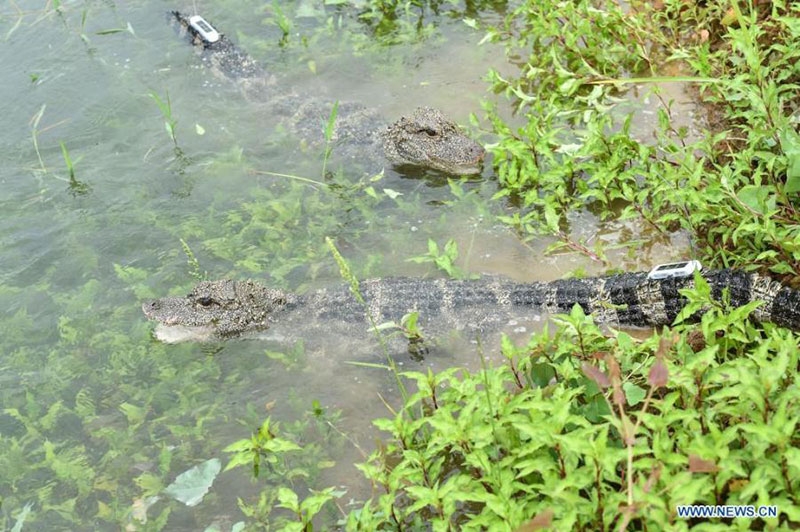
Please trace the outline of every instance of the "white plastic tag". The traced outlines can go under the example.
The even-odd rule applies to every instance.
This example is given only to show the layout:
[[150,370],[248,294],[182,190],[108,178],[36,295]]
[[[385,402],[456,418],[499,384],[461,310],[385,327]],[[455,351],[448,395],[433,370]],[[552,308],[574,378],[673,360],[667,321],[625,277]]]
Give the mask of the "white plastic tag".
[[648,274],[648,279],[659,280],[657,279],[679,278],[691,276],[695,270],[702,270],[702,266],[700,262],[695,260],[665,264],[655,266]]
[[188,21],[190,26],[200,35],[203,40],[210,44],[212,44],[220,40],[221,36],[204,18],[198,15],[190,17]]

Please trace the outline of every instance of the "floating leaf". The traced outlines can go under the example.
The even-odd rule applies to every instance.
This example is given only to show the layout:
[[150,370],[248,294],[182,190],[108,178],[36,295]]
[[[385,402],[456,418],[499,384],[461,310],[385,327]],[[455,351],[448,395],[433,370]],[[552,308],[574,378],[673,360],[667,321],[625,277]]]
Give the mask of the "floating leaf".
[[201,502],[204,496],[207,492],[221,469],[221,464],[219,459],[213,458],[186,471],[178,476],[173,483],[168,486],[164,491],[167,494],[189,506],[194,506]]
[[200,125],[196,123],[195,126],[195,128],[197,135],[201,136],[205,134],[205,129]]

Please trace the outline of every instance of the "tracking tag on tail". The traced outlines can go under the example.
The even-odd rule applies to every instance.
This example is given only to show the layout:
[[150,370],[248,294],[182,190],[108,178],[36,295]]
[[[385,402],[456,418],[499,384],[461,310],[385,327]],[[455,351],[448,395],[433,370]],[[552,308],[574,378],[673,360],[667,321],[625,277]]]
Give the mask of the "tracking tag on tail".
[[702,270],[702,266],[700,262],[695,260],[665,264],[655,266],[648,274],[648,279],[655,280],[674,278],[680,278],[692,276],[695,270]]
[[192,29],[196,36],[200,37],[206,44],[213,44],[219,41],[221,37],[220,33],[208,22],[202,17],[198,15],[189,17],[188,22],[190,28]]

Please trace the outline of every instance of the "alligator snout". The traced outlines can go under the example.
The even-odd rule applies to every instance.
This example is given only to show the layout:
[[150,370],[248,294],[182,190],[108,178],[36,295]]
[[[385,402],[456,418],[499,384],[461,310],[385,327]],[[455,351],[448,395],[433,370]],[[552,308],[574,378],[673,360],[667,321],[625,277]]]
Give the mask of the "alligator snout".
[[151,318],[161,307],[159,300],[155,299],[150,300],[145,300],[142,304],[142,310],[146,317]]

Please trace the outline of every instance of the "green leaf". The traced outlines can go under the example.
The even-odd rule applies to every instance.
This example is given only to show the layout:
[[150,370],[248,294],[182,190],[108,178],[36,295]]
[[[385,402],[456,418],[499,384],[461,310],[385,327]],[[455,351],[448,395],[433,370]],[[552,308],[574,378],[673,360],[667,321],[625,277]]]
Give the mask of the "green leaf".
[[145,420],[147,413],[147,408],[139,407],[130,403],[125,402],[120,405],[120,409],[125,415],[130,425],[135,426],[139,425]]
[[188,506],[195,506],[201,502],[203,498],[210,488],[214,480],[221,470],[221,464],[218,458],[213,458],[186,471],[178,476],[173,483],[168,486],[163,492]]
[[309,521],[318,513],[325,504],[335,497],[330,493],[334,488],[328,488],[319,492],[313,492],[313,494],[304,499],[301,505],[301,509],[306,512],[306,517]]
[[780,140],[781,148],[787,159],[787,179],[785,189],[785,193],[793,193],[800,192],[800,135],[789,126],[780,132]]
[[264,446],[265,449],[275,453],[291,451],[302,450],[302,448],[293,442],[283,439],[275,437],[269,440]]
[[646,395],[646,391],[642,388],[630,382],[625,382],[622,387],[626,397],[627,402],[630,406],[634,406],[641,402]]
[[298,497],[296,493],[290,489],[285,487],[280,487],[278,490],[278,499],[281,507],[288,509],[296,513],[300,511]]
[[559,217],[556,212],[555,207],[553,203],[547,203],[545,206],[545,218],[548,228],[553,232],[557,233],[559,230]]
[[760,185],[748,185],[739,190],[737,196],[741,202],[757,213],[761,214],[765,214],[775,208],[775,200],[772,196],[772,187]]
[[327,144],[331,141],[333,135],[335,122],[338,114],[338,108],[339,104],[338,99],[333,105],[331,112],[329,116],[325,131],[325,138]]

